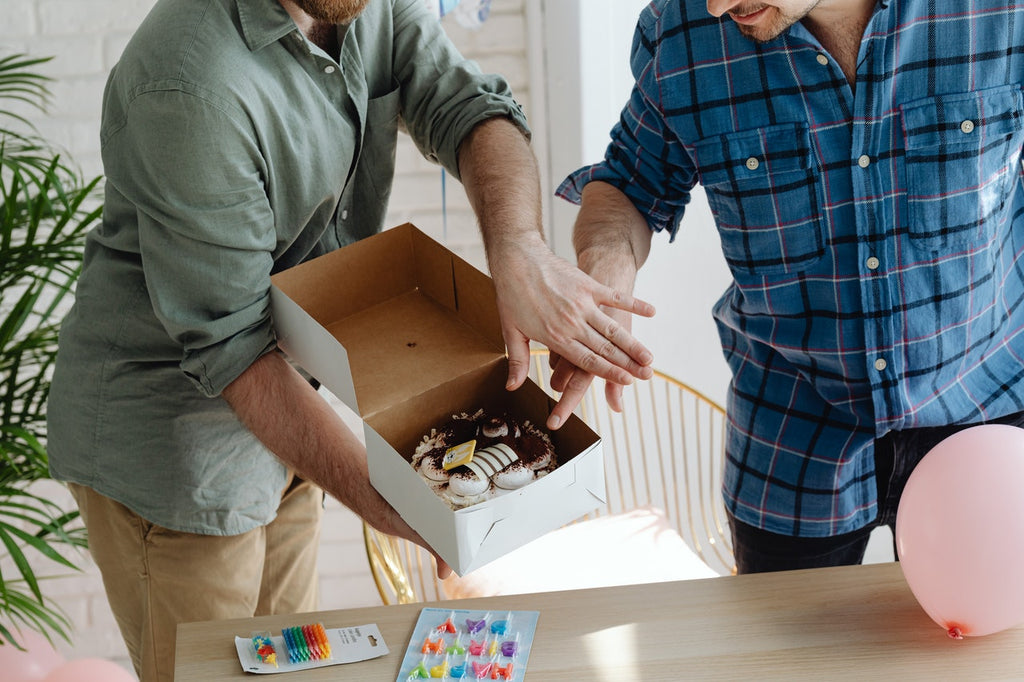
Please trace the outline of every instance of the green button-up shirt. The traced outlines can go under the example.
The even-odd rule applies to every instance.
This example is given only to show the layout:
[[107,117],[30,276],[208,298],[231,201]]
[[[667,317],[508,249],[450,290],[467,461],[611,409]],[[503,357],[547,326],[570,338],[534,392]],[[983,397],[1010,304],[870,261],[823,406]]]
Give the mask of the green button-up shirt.
[[81,483],[119,501],[154,523],[176,530],[212,534],[237,534],[266,523],[274,516],[287,471],[239,421],[219,393],[275,343],[269,306],[270,274],[381,230],[393,177],[397,134],[400,120],[423,154],[458,177],[457,146],[478,121],[506,115],[526,130],[525,120],[503,79],[482,75],[474,64],[462,58],[420,0],[373,0],[353,24],[339,28],[340,59],[336,60],[305,39],[277,0],[159,0],[138,30],[110,75],[104,97],[101,137],[106,183],[104,219],[87,239],[84,267],[73,308],[62,325],[59,355],[48,408],[51,467],[54,477]]

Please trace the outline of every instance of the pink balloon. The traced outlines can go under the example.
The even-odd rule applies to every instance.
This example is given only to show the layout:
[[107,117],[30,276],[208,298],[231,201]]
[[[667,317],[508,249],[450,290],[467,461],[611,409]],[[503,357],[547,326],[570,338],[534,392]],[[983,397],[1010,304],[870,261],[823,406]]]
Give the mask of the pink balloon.
[[903,573],[914,595],[927,614],[953,638],[987,635],[1024,623],[1024,580],[1020,580],[1024,557],[1024,429],[1005,425],[983,425],[968,428],[945,439],[930,450],[910,475],[898,508],[895,538]]
[[8,642],[3,643],[0,648],[0,677],[7,682],[25,682],[41,680],[51,671],[65,662],[63,657],[41,633],[27,629],[23,631],[14,630],[13,634],[24,651],[18,649]]
[[44,682],[135,682],[136,678],[124,668],[117,664],[107,660],[94,658],[83,658],[66,662],[54,670],[41,681]]

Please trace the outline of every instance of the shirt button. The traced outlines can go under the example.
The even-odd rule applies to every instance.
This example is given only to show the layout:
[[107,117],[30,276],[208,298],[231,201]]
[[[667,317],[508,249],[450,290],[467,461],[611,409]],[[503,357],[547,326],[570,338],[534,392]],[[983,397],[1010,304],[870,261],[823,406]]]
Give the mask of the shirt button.
[[341,213],[341,219],[343,220],[347,219],[348,212],[347,209],[343,209]]
[[746,168],[752,171],[757,169],[760,164],[759,160],[755,157],[751,157],[746,160]]
[[887,366],[886,360],[879,358],[874,362],[874,366],[876,370],[881,371],[885,370]]
[[327,65],[323,69],[325,73],[330,74],[334,73],[336,69],[335,66],[331,65]]
[[820,53],[815,57],[818,63],[823,66],[828,65],[829,62],[828,57],[824,54]]
[[880,263],[879,259],[873,256],[866,259],[866,264],[867,268],[871,270],[875,270],[879,267]]
[[861,155],[857,161],[858,165],[862,168],[866,168],[870,165],[871,161],[870,157],[867,155]]
[[975,125],[973,121],[968,119],[963,121],[960,125],[960,129],[963,133],[967,134],[971,133],[974,129]]

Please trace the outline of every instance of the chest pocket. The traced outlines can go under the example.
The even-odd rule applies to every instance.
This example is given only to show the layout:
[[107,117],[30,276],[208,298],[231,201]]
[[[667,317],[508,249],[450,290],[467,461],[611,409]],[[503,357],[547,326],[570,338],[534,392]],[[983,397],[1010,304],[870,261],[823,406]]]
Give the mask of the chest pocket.
[[367,103],[365,129],[354,171],[342,193],[334,221],[335,229],[324,236],[334,241],[324,241],[322,245],[325,251],[333,250],[376,233],[383,227],[395,171],[398,130],[401,122],[400,113],[401,106],[400,89],[396,88],[381,96],[369,99]]
[[386,202],[390,193],[395,166],[398,133],[400,120],[400,89],[397,87],[382,96],[369,99],[367,103],[366,121],[357,170],[373,185],[382,201]]
[[818,204],[817,173],[811,150],[809,131],[804,124],[782,124],[764,128],[732,133],[702,140],[695,147],[699,176],[717,223],[724,255],[733,272],[754,275],[785,273],[806,269],[823,255],[823,236]]
[[1014,189],[1020,181],[1021,148],[1024,143],[1024,118],[1020,85],[1011,85],[974,92],[953,94],[912,102],[901,107],[905,148],[906,204],[910,235],[920,245],[930,249],[960,245],[978,238],[986,226],[1006,212]]

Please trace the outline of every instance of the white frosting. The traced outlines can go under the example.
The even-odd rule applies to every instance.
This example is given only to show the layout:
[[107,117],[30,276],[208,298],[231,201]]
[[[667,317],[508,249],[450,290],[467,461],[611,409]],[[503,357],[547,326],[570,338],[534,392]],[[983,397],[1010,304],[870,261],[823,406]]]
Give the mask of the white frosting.
[[424,437],[417,446],[412,458],[412,465],[418,466],[423,456],[432,450],[440,446],[443,439],[442,435],[437,433],[436,429],[432,429],[430,435]]
[[551,465],[552,455],[550,451],[546,451],[542,456],[537,458],[532,464],[533,470],[538,470],[547,469]]
[[517,461],[495,474],[492,480],[497,487],[508,490],[517,489],[522,487],[533,481],[536,477],[536,472],[521,462]]
[[479,495],[462,497],[453,494],[450,487],[443,491],[440,495],[453,509],[459,509],[493,499],[497,494],[496,490],[493,486],[489,486],[485,492]]
[[449,479],[449,489],[454,496],[461,497],[472,497],[482,494],[487,491],[490,486],[490,480],[486,479],[482,479],[472,473],[461,473],[453,476]]
[[486,437],[491,438],[500,438],[508,435],[509,430],[507,423],[502,422],[495,425],[487,425],[480,428],[481,433]]
[[420,462],[418,469],[422,476],[432,481],[443,482],[449,480],[449,473],[442,468],[438,463],[435,458],[427,457],[423,457]]

